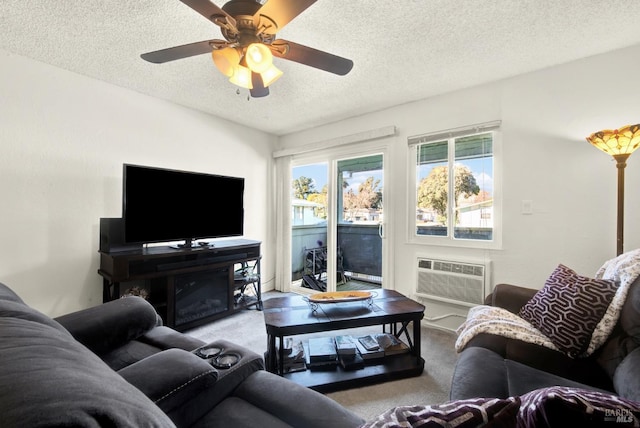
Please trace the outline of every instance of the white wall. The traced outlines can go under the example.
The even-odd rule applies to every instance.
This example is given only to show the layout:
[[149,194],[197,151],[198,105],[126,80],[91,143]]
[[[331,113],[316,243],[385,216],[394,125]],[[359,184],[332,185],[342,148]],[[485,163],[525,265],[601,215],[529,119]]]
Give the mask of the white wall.
[[[271,243],[274,238],[268,224],[271,220],[269,190],[272,173],[271,155],[275,138],[212,116],[162,101],[2,51],[0,52],[0,195],[2,206],[0,218],[0,280],[14,289],[27,303],[52,316],[102,303],[102,281],[97,272],[99,265],[98,246],[99,218],[121,216],[122,163],[130,163],[245,177],[245,237],[263,241],[264,278],[273,278]],[[203,193],[204,198],[216,195]]]
[[[607,259],[615,256],[616,163],[583,140],[586,135],[598,130],[640,122],[640,107],[634,93],[640,61],[640,45],[626,49],[502,81],[408,104],[279,138],[278,149],[305,145],[392,124],[398,128],[387,160],[391,168],[385,191],[393,193],[394,205],[385,212],[394,233],[390,238],[394,269],[390,286],[409,294],[415,282],[415,260],[418,255],[492,260],[493,283],[508,282],[539,288],[558,262],[590,276]],[[273,214],[271,197],[272,161],[275,137],[204,114],[0,51],[0,197],[3,205],[0,220],[0,280],[15,289],[28,303],[52,316],[101,303],[101,279],[98,274],[98,218],[121,215],[121,169],[124,162],[223,174],[245,176],[247,186],[245,236],[263,241],[265,278],[273,278]],[[504,235],[502,250],[468,250],[409,244],[407,240],[407,136],[498,119],[502,120],[503,151]],[[635,220],[640,209],[640,194],[633,186],[640,181],[640,154],[630,157],[627,170],[625,249],[640,248],[640,225]],[[521,200],[533,200],[534,215],[521,215]],[[428,317],[451,308],[429,308]]]
[[[492,261],[493,273],[492,284],[506,282],[539,288],[558,263],[566,264],[582,274],[593,275],[603,262],[616,256],[616,168],[612,158],[591,146],[584,138],[593,132],[640,122],[640,105],[635,94],[640,66],[640,45],[490,84],[411,103],[282,137],[278,149],[291,148],[393,124],[399,130],[393,141],[388,163],[391,175],[385,182],[385,193],[392,192],[397,203],[385,212],[386,219],[393,222],[394,235],[390,239],[394,270],[389,286],[410,295],[415,284],[415,265],[418,254],[457,259],[471,258]],[[413,182],[407,175],[407,140],[410,136],[489,121],[502,119],[503,248],[499,250],[477,250],[408,244],[407,186]],[[634,154],[626,164],[626,195],[625,250],[640,248],[640,224],[636,221],[640,208],[640,193],[634,186],[640,183],[640,154]],[[533,200],[533,215],[521,215],[521,200]],[[428,306],[427,317],[450,312],[453,308]],[[448,318],[441,325],[451,328],[460,323],[461,319]]]

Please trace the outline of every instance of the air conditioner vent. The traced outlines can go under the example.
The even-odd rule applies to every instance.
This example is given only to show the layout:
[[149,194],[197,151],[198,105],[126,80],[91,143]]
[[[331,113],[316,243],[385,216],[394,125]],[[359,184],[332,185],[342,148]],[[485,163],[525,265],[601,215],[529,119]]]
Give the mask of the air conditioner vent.
[[483,264],[418,258],[416,294],[421,297],[470,306],[480,305],[484,302],[487,271],[487,263]]
[[[433,270],[463,274],[467,275],[482,276],[484,275],[484,266],[480,265],[474,265],[462,263],[455,262],[433,261]],[[425,268],[430,269],[432,260],[427,260],[419,259],[419,268]]]
[[418,262],[418,267],[421,268],[427,269],[431,269],[432,265],[432,261],[430,260],[419,259]]

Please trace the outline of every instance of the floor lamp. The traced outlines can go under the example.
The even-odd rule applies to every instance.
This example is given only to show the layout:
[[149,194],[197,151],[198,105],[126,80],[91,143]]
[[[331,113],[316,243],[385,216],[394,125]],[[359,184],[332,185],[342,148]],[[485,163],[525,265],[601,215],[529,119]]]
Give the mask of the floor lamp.
[[591,134],[586,140],[599,149],[612,156],[617,161],[618,179],[617,229],[617,256],[623,253],[624,206],[624,170],[626,166],[626,160],[640,145],[640,123],[633,125],[628,125],[616,130],[605,130]]

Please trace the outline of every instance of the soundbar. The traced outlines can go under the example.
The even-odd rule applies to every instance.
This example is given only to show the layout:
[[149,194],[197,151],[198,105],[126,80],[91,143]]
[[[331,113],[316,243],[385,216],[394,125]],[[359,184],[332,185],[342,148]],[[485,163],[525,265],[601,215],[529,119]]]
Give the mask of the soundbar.
[[247,253],[235,253],[230,255],[223,255],[210,257],[200,258],[199,259],[159,264],[155,267],[157,271],[163,271],[179,269],[210,264],[238,259],[243,259],[248,257]]

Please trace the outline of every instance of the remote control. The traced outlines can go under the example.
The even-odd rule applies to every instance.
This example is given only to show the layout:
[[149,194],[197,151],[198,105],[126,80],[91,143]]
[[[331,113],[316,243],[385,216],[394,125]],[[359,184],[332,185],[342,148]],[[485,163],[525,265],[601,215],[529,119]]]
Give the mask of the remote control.
[[376,350],[380,347],[378,343],[373,337],[369,335],[370,336],[366,336],[358,338],[359,341],[365,349],[369,351]]

